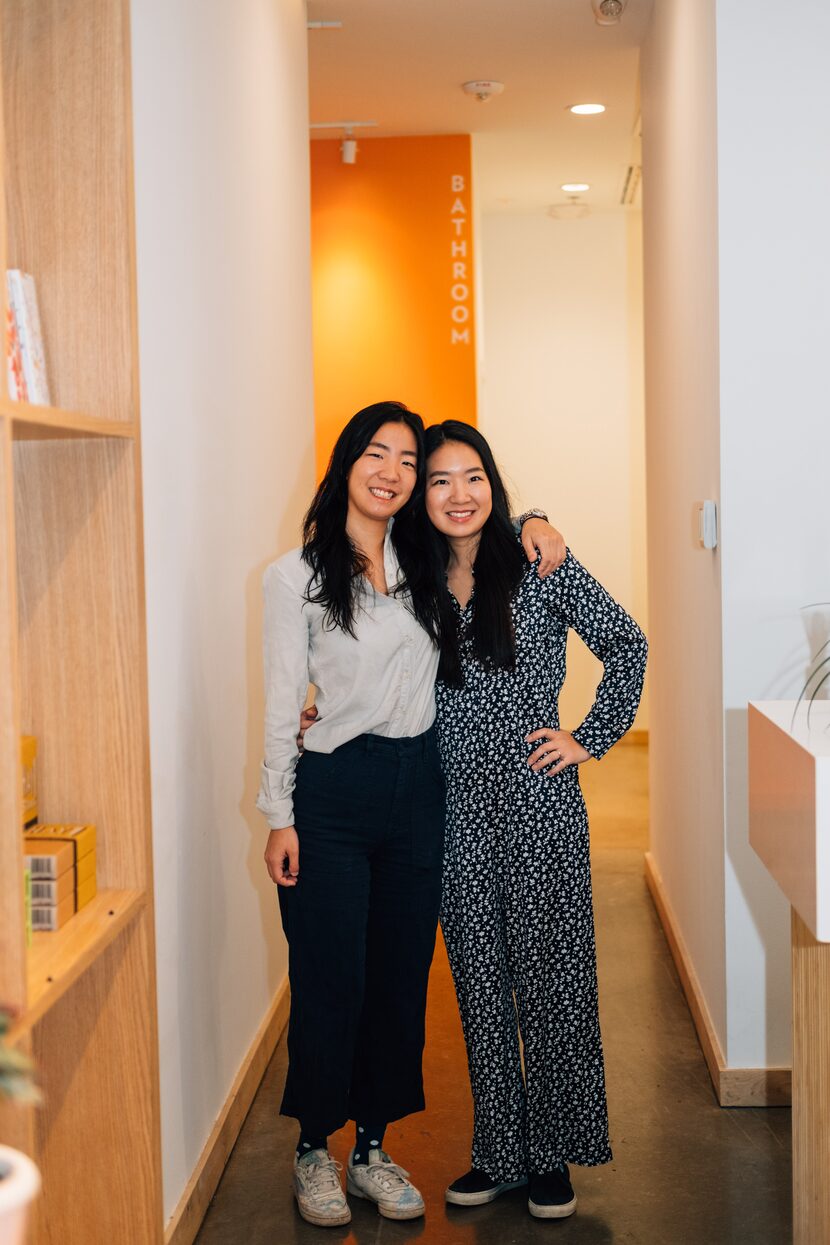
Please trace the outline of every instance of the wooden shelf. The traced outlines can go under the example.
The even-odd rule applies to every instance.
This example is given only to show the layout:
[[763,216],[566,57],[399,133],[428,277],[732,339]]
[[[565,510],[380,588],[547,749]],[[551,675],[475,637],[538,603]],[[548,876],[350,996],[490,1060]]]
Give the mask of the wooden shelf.
[[145,895],[143,891],[106,889],[57,931],[35,933],[27,956],[28,1006],[26,1013],[17,1022],[14,1028],[15,1038],[30,1029],[94,962],[145,906]]
[[[95,1245],[111,1241],[163,1245],[147,698],[132,149],[128,0],[0,0],[0,267],[29,271],[36,283],[53,406],[39,406],[0,397],[0,997],[18,1008],[16,1034],[37,1065],[43,1104],[19,1109],[15,1135],[41,1168],[43,1183],[27,1238],[31,1245]],[[35,934],[32,947],[25,947],[22,889],[20,734],[38,738],[38,806],[52,820],[95,823],[99,896],[57,932]]]
[[115,437],[131,439],[136,436],[136,426],[132,421],[107,419],[54,407],[41,406],[0,399],[0,414],[9,417],[12,422],[12,437],[17,440],[82,438],[95,437]]

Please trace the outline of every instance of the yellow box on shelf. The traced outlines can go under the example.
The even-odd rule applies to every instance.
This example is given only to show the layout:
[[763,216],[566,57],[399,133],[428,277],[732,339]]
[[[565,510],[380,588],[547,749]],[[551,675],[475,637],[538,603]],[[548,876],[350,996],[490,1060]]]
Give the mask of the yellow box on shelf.
[[73,846],[73,860],[76,862],[95,849],[96,841],[96,827],[91,824],[51,824],[39,823],[25,831],[26,842],[65,842]]
[[71,900],[72,909],[70,915],[86,906],[97,895],[96,864],[96,826],[89,824],[37,824],[24,832],[24,850],[33,875],[33,906],[39,909],[49,908],[52,913],[51,919],[42,912],[34,920],[33,928],[43,930],[59,929],[66,922],[66,903]]
[[83,886],[96,879],[96,851],[94,850],[78,860],[75,867],[76,877],[76,887],[79,889]]
[[23,735],[21,740],[22,794],[22,819],[24,828],[37,822],[38,815],[37,794],[37,740],[34,736]]
[[24,853],[27,857],[33,880],[39,878],[56,879],[73,868],[75,861],[75,853],[72,843],[63,841],[31,839],[28,831],[24,835]]
[[76,908],[79,911],[94,899],[97,894],[97,882],[93,871],[93,875],[84,882],[78,881],[76,891]]
[[32,916],[33,932],[59,930],[75,913],[75,896],[73,891],[60,903],[56,905],[32,908]]
[[32,881],[31,870],[27,862],[24,866],[24,905],[25,931],[26,947],[31,946],[32,936],[32,902],[31,898],[32,890]]
[[76,880],[74,868],[70,868],[55,879],[45,878],[36,878],[32,883],[32,907],[57,906],[69,897],[76,897]]

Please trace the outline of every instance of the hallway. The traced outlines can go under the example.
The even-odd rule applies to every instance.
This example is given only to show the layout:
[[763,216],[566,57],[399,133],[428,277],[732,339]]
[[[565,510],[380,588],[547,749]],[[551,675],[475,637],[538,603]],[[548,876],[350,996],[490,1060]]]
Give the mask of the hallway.
[[[790,1112],[786,1109],[719,1109],[671,959],[643,879],[643,853],[647,846],[647,753],[641,744],[615,747],[602,764],[583,767],[582,778],[591,820],[600,988],[614,1162],[606,1167],[571,1171],[580,1206],[572,1220],[542,1222],[530,1218],[519,1190],[488,1206],[466,1209],[445,1206],[443,1187],[469,1166],[470,1107],[462,1040],[446,958],[440,943],[432,972],[425,1071],[428,1110],[390,1128],[386,1142],[394,1158],[410,1168],[427,1201],[426,1219],[402,1224],[382,1220],[370,1204],[352,1201],[353,1221],[349,1227],[324,1231],[306,1225],[295,1211],[290,1186],[296,1124],[275,1114],[285,1070],[285,1042],[279,1044],[197,1239],[198,1245],[302,1245],[329,1240],[370,1244],[420,1240],[426,1245],[517,1245],[549,1239],[594,1245],[782,1245],[790,1239]],[[344,1162],[353,1136],[345,1129],[330,1144],[335,1157]]]

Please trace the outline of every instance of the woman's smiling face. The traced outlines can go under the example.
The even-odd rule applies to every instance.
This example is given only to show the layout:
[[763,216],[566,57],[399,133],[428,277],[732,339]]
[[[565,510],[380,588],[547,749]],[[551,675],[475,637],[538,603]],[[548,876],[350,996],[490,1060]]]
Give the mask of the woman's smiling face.
[[374,520],[387,520],[401,510],[412,495],[417,482],[417,445],[414,433],[405,422],[388,422],[379,428],[361,456],[356,460],[349,471],[348,482],[349,509],[366,518]]
[[472,447],[460,442],[447,441],[432,453],[427,461],[426,506],[428,516],[433,525],[448,538],[470,537],[479,533],[492,512],[492,493],[490,484],[479,455]]

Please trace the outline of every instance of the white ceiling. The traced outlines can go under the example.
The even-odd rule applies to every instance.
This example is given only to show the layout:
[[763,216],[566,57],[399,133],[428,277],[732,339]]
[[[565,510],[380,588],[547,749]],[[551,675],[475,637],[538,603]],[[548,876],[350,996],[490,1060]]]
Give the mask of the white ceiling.
[[[536,212],[565,197],[559,188],[562,182],[587,181],[592,189],[585,197],[595,211],[618,206],[623,177],[632,155],[632,132],[637,116],[639,47],[647,29],[652,0],[630,0],[620,25],[603,28],[595,25],[590,0],[308,0],[308,20],[342,20],[342,30],[309,30],[311,121],[376,120],[378,128],[357,133],[357,138],[393,135],[469,133],[479,134],[478,190],[484,211]],[[483,104],[461,92],[461,82],[484,77],[505,82],[504,94]],[[573,117],[567,105],[582,101],[606,103],[607,113],[597,117]]]

